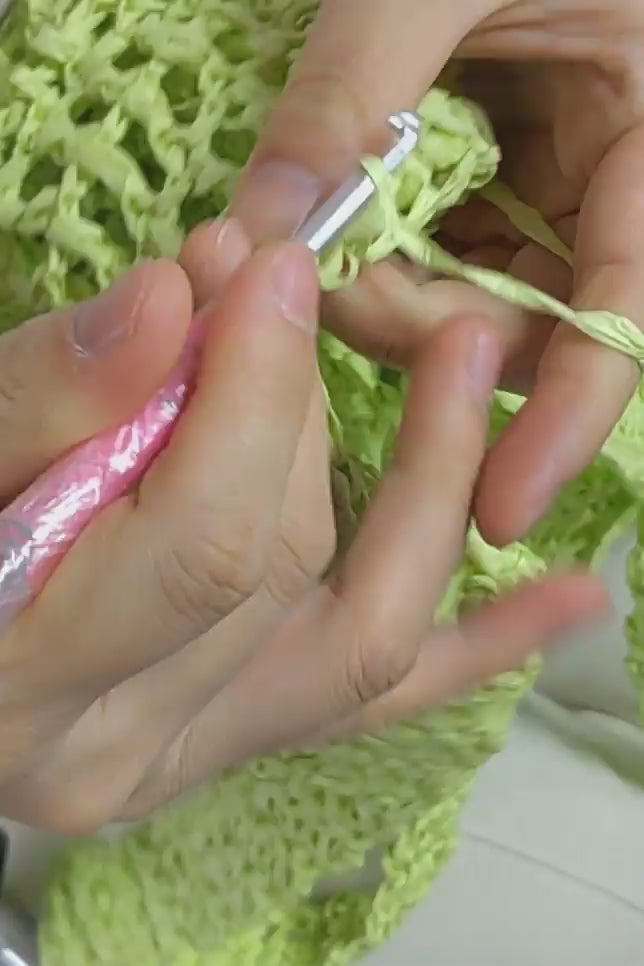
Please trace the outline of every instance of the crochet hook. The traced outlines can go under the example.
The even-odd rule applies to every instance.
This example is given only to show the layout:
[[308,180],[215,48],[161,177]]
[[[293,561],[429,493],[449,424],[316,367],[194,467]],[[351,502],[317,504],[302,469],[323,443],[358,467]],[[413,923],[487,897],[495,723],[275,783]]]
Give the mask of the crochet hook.
[[[368,173],[356,173],[345,182],[321,205],[295,234],[295,238],[308,245],[312,252],[317,254],[338,239],[348,226],[366,206],[378,189]],[[420,118],[414,112],[403,111],[390,116],[388,123],[397,136],[396,142],[382,158],[382,164],[387,172],[394,172],[417,145],[420,131]]]
[[[0,514],[0,628],[13,618],[41,589],[54,568],[96,514],[135,486],[158,454],[167,444],[174,426],[192,391],[199,355],[198,338],[193,333],[165,384],[133,420],[113,430],[109,430],[82,444],[48,470]],[[316,255],[339,238],[348,225],[364,208],[377,189],[369,174],[353,175],[308,219],[295,235]],[[415,113],[404,111],[390,116],[389,125],[395,136],[395,143],[382,159],[385,169],[393,172],[414,149],[419,139],[420,121]]]

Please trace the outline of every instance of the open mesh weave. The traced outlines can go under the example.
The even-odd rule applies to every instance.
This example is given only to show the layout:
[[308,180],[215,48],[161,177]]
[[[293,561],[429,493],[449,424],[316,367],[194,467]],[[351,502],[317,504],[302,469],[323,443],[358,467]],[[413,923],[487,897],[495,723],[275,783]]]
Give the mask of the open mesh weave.
[[[52,875],[42,930],[42,966],[343,966],[391,934],[404,914],[425,892],[455,845],[459,812],[479,767],[501,747],[518,700],[535,676],[536,664],[505,675],[461,704],[438,710],[388,732],[318,752],[265,759],[232,772],[114,842],[73,847]],[[175,255],[188,229],[222,210],[274,97],[278,94],[316,5],[308,0],[18,0],[0,35],[0,327],[12,325],[40,310],[91,295],[140,256]],[[579,313],[499,274],[460,264],[435,245],[431,233],[441,213],[480,189],[522,228],[565,259],[570,255],[535,216],[516,204],[494,178],[500,154],[485,119],[475,106],[435,88],[422,103],[423,130],[419,150],[392,179],[373,160],[365,162],[380,187],[375,203],[319,267],[326,288],[348,283],[362,264],[397,251],[445,273],[465,278],[512,301],[550,313],[644,362],[644,336],[627,320],[601,312]],[[493,596],[554,562],[595,562],[614,535],[638,515],[644,545],[642,407],[638,394],[595,464],[565,488],[555,507],[524,545],[493,551],[472,530],[464,558],[439,611],[444,620],[456,615],[461,603]],[[328,393],[336,462],[346,479],[354,511],[359,516],[385,461],[401,415],[403,384],[328,336],[321,336],[320,363]],[[634,681],[644,683],[644,548],[639,544],[631,557],[629,580],[637,605],[627,628]],[[376,890],[336,891],[329,899],[314,890],[320,879],[358,869],[375,849],[381,858],[382,883]],[[509,419],[522,400],[499,392],[492,415],[495,431]]]

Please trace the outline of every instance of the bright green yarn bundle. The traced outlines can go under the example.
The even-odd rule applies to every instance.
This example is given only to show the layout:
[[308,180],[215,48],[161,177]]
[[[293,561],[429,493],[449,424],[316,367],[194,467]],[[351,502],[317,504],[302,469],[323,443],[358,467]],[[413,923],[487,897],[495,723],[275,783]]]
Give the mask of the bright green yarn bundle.
[[[263,759],[226,775],[112,843],[95,842],[72,848],[53,873],[41,935],[43,966],[343,966],[386,938],[427,889],[456,843],[459,812],[478,770],[503,744],[516,704],[537,673],[535,666],[503,676],[462,704],[440,709],[382,735],[312,753]],[[15,324],[36,311],[89,295],[141,256],[176,253],[187,230],[222,210],[315,9],[308,0],[18,0],[0,35],[0,328]],[[422,102],[423,131],[419,149],[394,179],[385,177],[375,161],[365,162],[379,185],[378,199],[319,268],[326,288],[348,283],[361,265],[398,251],[442,273],[461,277],[517,303],[548,312],[644,362],[644,337],[629,321],[603,313],[577,313],[518,282],[450,258],[431,238],[441,214],[476,189],[510,213],[515,223],[566,259],[570,256],[534,215],[512,201],[494,178],[500,155],[486,121],[477,107],[436,88]],[[593,466],[565,488],[555,508],[522,546],[492,551],[473,530],[468,537],[465,557],[446,594],[439,616],[452,620],[462,603],[493,596],[554,563],[597,560],[612,538],[638,516],[644,543],[642,405],[638,395]],[[401,413],[404,389],[400,380],[323,335],[320,349],[338,468],[344,473],[353,510],[358,516],[385,463]],[[636,683],[644,682],[644,551],[638,546],[632,555],[629,577],[636,605],[627,629],[631,647],[630,665]],[[355,871],[375,853],[383,873],[377,890],[338,888],[330,896],[315,889],[321,881]],[[492,413],[497,431],[522,401],[499,392]]]

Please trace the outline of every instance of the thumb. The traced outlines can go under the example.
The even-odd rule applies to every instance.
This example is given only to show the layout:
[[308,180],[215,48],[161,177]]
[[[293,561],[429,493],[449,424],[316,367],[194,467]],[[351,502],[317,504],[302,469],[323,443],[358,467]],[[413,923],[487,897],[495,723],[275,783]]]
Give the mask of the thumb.
[[115,283],[109,290],[91,301],[33,319],[0,337],[0,500],[5,501],[21,490],[67,449],[131,417],[162,383],[179,354],[186,337],[192,313],[191,288],[182,270],[168,259],[140,265]]
[[381,153],[388,115],[398,110],[415,106],[434,81],[460,40],[496,5],[492,0],[397,0],[324,0],[284,92],[276,105],[238,187],[231,211],[243,221],[254,242],[287,237],[299,227],[309,213],[350,171],[366,152]]

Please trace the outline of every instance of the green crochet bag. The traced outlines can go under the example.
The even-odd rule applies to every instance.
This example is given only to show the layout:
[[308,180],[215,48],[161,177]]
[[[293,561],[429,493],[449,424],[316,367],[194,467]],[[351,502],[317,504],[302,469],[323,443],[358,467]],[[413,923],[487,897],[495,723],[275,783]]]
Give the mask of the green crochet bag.
[[[351,962],[390,935],[406,912],[424,895],[456,843],[459,812],[478,770],[502,746],[517,703],[539,669],[536,661],[519,673],[506,674],[462,704],[433,712],[381,735],[314,753],[267,758],[230,773],[112,843],[95,842],[73,847],[53,872],[42,927],[42,966],[271,966],[340,966]],[[12,325],[44,308],[88,296],[141,256],[175,253],[191,226],[222,211],[268,109],[281,87],[315,6],[310,0],[18,0],[0,32],[0,274],[4,281],[0,327]],[[487,122],[475,105],[435,88],[420,106],[424,124],[420,148],[393,180],[368,161],[380,193],[368,212],[319,267],[326,288],[348,283],[361,265],[399,251],[446,274],[463,277],[512,301],[548,312],[644,362],[644,336],[627,320],[601,313],[578,313],[502,275],[458,263],[439,248],[430,233],[442,213],[476,189],[510,213],[519,226],[566,259],[568,254],[540,221],[511,200],[494,178],[500,155]],[[644,543],[642,403],[638,395],[593,466],[565,488],[556,506],[524,545],[499,551],[488,548],[474,530],[440,611],[444,620],[455,616],[462,602],[491,596],[557,562],[595,562],[612,537],[638,515]],[[399,421],[404,391],[402,383],[325,334],[320,342],[320,362],[327,388],[336,462],[348,480],[353,508],[359,515],[384,464]],[[628,575],[637,604],[627,629],[631,647],[630,667],[639,687],[644,680],[642,645],[644,553],[636,547]],[[382,884],[375,890],[336,891],[329,899],[315,889],[320,880],[354,871],[374,852],[382,866]],[[499,392],[492,416],[497,431],[522,401]]]

